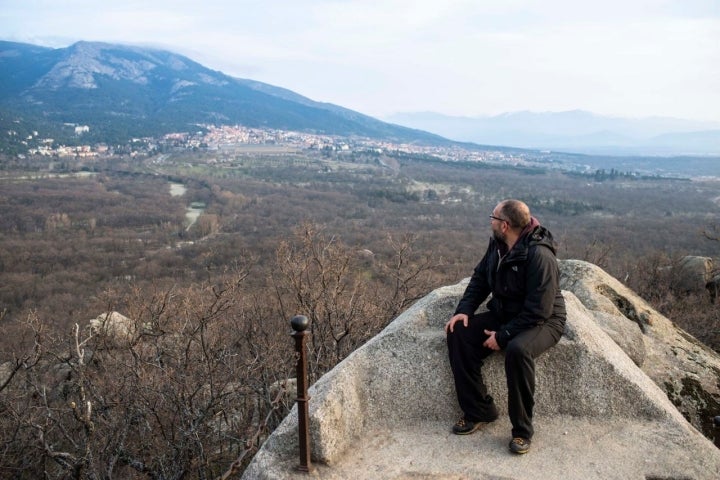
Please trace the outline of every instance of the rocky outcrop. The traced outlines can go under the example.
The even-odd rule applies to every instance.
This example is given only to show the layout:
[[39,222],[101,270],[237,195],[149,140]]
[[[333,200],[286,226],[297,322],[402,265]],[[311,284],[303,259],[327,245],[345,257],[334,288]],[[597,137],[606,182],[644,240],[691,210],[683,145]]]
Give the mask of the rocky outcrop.
[[[448,433],[459,413],[448,363],[443,327],[464,290],[465,282],[436,290],[415,304],[369,342],[351,354],[310,389],[311,440],[315,475],[322,479],[419,478],[528,478],[523,472],[532,471],[535,479],[681,478],[720,479],[720,451],[682,416],[702,420],[702,408],[718,396],[708,385],[714,371],[718,382],[718,357],[651,309],[648,305],[599,268],[584,262],[562,261],[563,287],[568,309],[566,332],[559,344],[538,359],[535,419],[538,433],[531,453],[519,459],[506,451],[510,428],[505,416],[468,439]],[[256,454],[243,479],[270,479],[295,478],[294,466],[297,462],[297,414],[295,408]],[[490,357],[482,371],[501,411],[505,411],[506,393],[502,353]]]
[[90,332],[101,334],[117,342],[121,343],[130,341],[134,337],[137,332],[136,322],[118,312],[113,311],[108,313],[103,313],[94,319],[90,320],[88,325]]
[[[631,290],[595,265],[577,260],[560,261],[561,275],[561,288],[573,292],[587,309],[591,310],[597,323],[667,395],[688,421],[710,438],[714,434],[713,417],[720,414],[720,356],[657,312]],[[642,362],[635,360],[642,357]]]
[[692,292],[696,293],[704,291],[711,280],[713,275],[713,259],[709,257],[695,256],[683,256],[680,260],[677,266],[673,269],[674,277],[673,286],[676,291],[686,293]]

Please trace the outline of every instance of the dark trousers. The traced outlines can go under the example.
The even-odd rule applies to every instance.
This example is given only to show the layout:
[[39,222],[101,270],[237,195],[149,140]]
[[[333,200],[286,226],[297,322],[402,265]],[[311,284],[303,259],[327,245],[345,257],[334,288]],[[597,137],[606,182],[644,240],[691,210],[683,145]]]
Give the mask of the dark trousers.
[[[483,330],[499,331],[502,324],[494,313],[487,311],[470,317],[467,328],[460,322],[454,323],[454,332],[447,335],[447,339],[450,363],[454,378],[458,401],[466,419],[473,422],[496,420],[498,413],[493,398],[488,392],[481,373],[482,361],[495,351],[481,345],[488,337]],[[558,342],[562,334],[562,325],[551,321],[545,324],[523,331],[510,340],[505,349],[505,368],[508,392],[508,411],[512,426],[512,436],[531,439],[533,435],[532,419],[534,403],[535,377],[535,358]]]

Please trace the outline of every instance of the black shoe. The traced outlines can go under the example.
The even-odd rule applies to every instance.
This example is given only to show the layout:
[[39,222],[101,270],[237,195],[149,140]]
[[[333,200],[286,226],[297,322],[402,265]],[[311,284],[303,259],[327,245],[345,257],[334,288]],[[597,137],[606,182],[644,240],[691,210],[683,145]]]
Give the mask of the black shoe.
[[473,422],[469,421],[462,417],[456,423],[452,428],[453,433],[460,435],[468,435],[473,433],[479,429],[488,422]]
[[530,448],[531,443],[532,442],[528,439],[517,437],[513,438],[509,445],[509,449],[514,453],[519,454],[523,454],[528,452]]

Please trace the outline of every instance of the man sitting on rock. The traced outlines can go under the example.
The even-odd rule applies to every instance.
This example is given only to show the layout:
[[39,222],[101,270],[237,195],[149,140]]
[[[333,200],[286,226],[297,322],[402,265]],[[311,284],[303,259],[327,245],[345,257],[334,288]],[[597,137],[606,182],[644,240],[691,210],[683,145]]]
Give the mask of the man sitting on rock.
[[[452,318],[445,325],[451,368],[453,373],[458,401],[464,416],[453,426],[453,432],[460,435],[470,434],[498,417],[497,409],[484,383],[481,371],[483,360],[495,351],[505,350],[505,367],[508,390],[508,411],[512,426],[512,438],[509,447],[512,452],[522,454],[529,450],[534,431],[532,426],[535,380],[535,358],[558,342],[563,332],[566,317],[565,304],[559,286],[559,271],[555,255],[555,246],[551,233],[532,216],[527,205],[519,200],[506,200],[499,203],[490,215],[492,234],[486,253],[477,266]],[[475,314],[476,310],[491,293],[488,310]]]

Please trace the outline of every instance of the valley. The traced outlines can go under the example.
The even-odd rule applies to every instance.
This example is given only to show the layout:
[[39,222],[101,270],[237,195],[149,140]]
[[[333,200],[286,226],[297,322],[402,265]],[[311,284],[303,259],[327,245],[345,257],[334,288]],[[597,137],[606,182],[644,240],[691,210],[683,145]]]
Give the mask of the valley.
[[[0,372],[16,372],[0,388],[9,400],[0,431],[7,446],[0,468],[39,470],[49,466],[24,453],[38,445],[38,431],[60,451],[80,455],[82,445],[89,445],[98,465],[112,465],[118,475],[131,476],[137,467],[166,474],[186,464],[171,459],[208,451],[205,469],[216,477],[240,457],[244,467],[266,432],[272,431],[293,405],[290,397],[277,395],[278,385],[293,374],[287,319],[300,312],[311,318],[310,377],[317,379],[431,290],[466,278],[484,251],[489,237],[488,213],[501,198],[521,197],[558,240],[558,258],[587,260],[603,268],[711,348],[720,349],[718,309],[705,294],[677,295],[671,289],[673,268],[684,254],[718,257],[720,181],[705,179],[686,179],[574,172],[514,162],[448,161],[429,154],[397,151],[312,149],[219,149],[215,151],[176,150],[150,155],[116,155],[92,158],[3,157],[0,178],[0,286]],[[89,322],[110,311],[130,320],[133,334],[127,342],[88,329]],[[88,435],[80,412],[68,408],[68,400],[83,406],[88,399],[93,404],[93,431]],[[66,370],[69,378],[61,389],[45,385]],[[184,425],[198,425],[196,436],[183,435]],[[54,465],[51,476],[63,477],[64,468]],[[188,223],[189,208],[198,216]],[[81,441],[67,441],[64,431]]]
[[[720,222],[720,181],[627,176],[601,177],[526,165],[441,160],[429,155],[400,152],[305,150],[290,153],[244,152],[225,148],[202,152],[183,151],[152,156],[96,159],[64,159],[62,168],[42,156],[15,166],[5,161],[2,177],[2,206],[3,287],[0,296],[9,319],[30,308],[51,312],[61,325],[72,324],[80,311],[86,318],[102,307],[90,306],[92,295],[77,295],[126,276],[152,283],[164,278],[192,280],[201,266],[183,250],[191,248],[194,257],[212,256],[215,267],[232,263],[240,249],[268,259],[282,239],[305,221],[320,225],[326,232],[359,249],[383,252],[382,238],[413,234],[420,252],[445,259],[433,288],[469,275],[470,267],[483,249],[489,231],[484,216],[502,198],[515,197],[527,200],[536,216],[556,234],[560,257],[585,259],[606,268],[613,275],[635,283],[635,261],[657,252],[671,259],[685,254],[717,256],[717,242],[705,238]],[[147,260],[145,250],[167,249],[162,264]],[[73,298],[73,305],[56,305],[57,300]],[[212,234],[202,247],[191,243]],[[47,242],[72,247],[46,249]],[[62,273],[46,263],[65,265]],[[73,268],[83,268],[83,274],[71,275]],[[114,245],[111,252],[99,245]],[[25,282],[13,281],[19,275]]]

